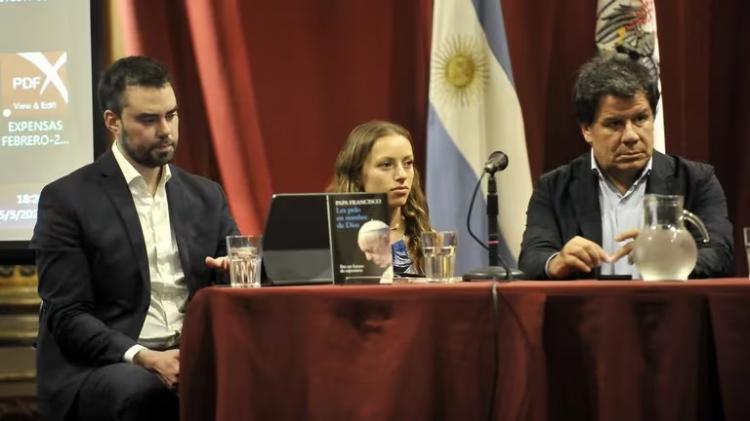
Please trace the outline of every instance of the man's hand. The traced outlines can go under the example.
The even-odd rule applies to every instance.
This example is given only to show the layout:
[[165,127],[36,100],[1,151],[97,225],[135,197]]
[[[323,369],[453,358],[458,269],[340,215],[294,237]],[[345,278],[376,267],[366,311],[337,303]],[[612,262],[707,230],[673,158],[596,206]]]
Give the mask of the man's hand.
[[[632,257],[630,254],[634,246],[634,242],[630,241],[623,246],[619,249],[611,256],[612,260],[610,261],[614,262],[627,255],[632,264]],[[621,242],[630,239],[635,239],[639,235],[640,231],[639,229],[631,229],[622,232],[615,237],[616,242]]]
[[161,352],[147,349],[143,349],[134,355],[133,362],[157,374],[161,381],[171,390],[176,390],[179,383],[179,350],[169,350]]
[[558,279],[567,278],[572,274],[576,272],[583,272],[588,273],[605,262],[611,262],[612,259],[598,244],[580,236],[576,236],[566,243],[561,251],[550,262],[548,268],[548,273],[551,279]]
[[229,261],[226,256],[215,258],[208,256],[205,259],[205,263],[208,268],[221,270],[223,271],[227,271],[229,267]]

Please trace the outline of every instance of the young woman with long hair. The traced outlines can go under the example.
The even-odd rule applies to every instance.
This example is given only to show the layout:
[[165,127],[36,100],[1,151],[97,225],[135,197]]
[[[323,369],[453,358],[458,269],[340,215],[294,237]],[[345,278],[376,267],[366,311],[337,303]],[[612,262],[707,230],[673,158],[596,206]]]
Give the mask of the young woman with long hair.
[[425,196],[421,187],[419,174],[414,165],[414,158],[411,135],[406,129],[399,125],[387,121],[373,120],[355,127],[349,135],[336,160],[334,177],[327,190],[333,192],[354,192],[387,193],[389,205],[391,209],[390,234],[393,254],[394,274],[413,273],[423,273],[421,236],[423,232],[431,230]]

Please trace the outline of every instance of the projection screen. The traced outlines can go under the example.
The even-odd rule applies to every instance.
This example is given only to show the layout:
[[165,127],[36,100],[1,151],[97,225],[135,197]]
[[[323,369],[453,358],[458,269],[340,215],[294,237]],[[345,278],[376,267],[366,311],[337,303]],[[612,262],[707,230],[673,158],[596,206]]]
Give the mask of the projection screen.
[[44,185],[93,160],[92,105],[90,11],[89,0],[0,0],[0,36],[3,41],[0,45],[0,254],[12,249],[26,248],[35,224],[39,194]]

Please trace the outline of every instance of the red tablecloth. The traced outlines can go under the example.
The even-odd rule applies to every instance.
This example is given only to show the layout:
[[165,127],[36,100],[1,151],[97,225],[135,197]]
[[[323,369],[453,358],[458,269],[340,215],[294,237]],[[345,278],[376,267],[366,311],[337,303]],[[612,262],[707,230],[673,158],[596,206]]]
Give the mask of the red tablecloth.
[[[518,282],[499,285],[499,324],[496,330],[490,282],[443,285],[331,286],[246,289],[208,288],[197,294],[189,306],[181,346],[180,402],[182,420],[486,420],[492,398],[496,420],[750,420],[750,339],[750,282],[746,279],[720,279],[682,283],[650,283],[635,281]],[[493,345],[496,331],[499,336],[497,353]],[[498,380],[493,397],[493,379]]]

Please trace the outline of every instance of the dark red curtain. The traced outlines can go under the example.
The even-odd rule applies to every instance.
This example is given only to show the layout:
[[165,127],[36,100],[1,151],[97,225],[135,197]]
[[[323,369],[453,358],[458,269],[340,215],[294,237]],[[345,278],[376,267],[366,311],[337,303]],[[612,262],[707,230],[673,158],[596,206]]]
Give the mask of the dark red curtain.
[[[219,176],[227,192],[232,210],[243,232],[261,231],[271,193],[321,191],[330,179],[336,154],[351,129],[357,124],[373,118],[389,119],[404,125],[414,134],[419,164],[423,167],[431,6],[427,0],[411,1],[407,7],[399,0],[362,2],[285,0],[278,2],[227,0],[168,1],[135,0],[124,3],[127,32],[137,39],[130,43],[131,52],[152,55],[164,61],[174,72],[181,109],[182,140],[176,161],[189,169],[213,177]],[[218,162],[218,171],[205,163],[214,159]]]
[[[432,0],[399,1],[279,0],[272,2],[256,0],[131,0],[124,2],[131,52],[153,55],[163,61],[174,71],[181,108],[181,143],[176,162],[189,170],[219,179],[227,191],[233,212],[245,232],[260,232],[271,192],[320,191],[329,181],[335,156],[351,127],[370,118],[389,119],[403,124],[414,134],[418,165],[424,168],[427,95]],[[730,217],[735,224],[738,274],[747,274],[740,227],[750,226],[750,172],[746,169],[750,144],[750,104],[744,98],[750,98],[750,35],[741,27],[750,14],[746,1],[656,0],[662,67],[667,152],[714,164],[729,201]],[[571,87],[577,67],[595,52],[593,37],[597,1],[575,2],[560,0],[502,0],[515,81],[523,112],[533,178],[569,160],[587,149],[575,124],[571,104]]]

